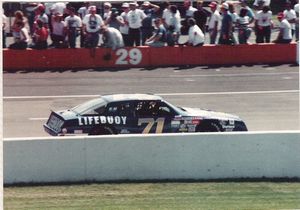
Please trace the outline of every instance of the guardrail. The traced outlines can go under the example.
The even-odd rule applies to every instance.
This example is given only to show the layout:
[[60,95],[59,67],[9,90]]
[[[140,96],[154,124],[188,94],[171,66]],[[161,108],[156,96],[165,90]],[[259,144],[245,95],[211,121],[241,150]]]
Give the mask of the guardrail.
[[36,70],[59,69],[74,69],[124,67],[149,67],[168,66],[191,65],[215,65],[238,64],[263,64],[286,63],[296,63],[297,57],[297,46],[295,42],[290,44],[263,44],[241,45],[230,46],[218,45],[207,45],[200,47],[179,46],[158,48],[148,47],[125,48],[117,49],[115,52],[110,49],[101,48],[91,49],[58,49],[36,50],[29,49],[27,50],[15,50],[3,49],[3,66],[5,71],[18,70]]
[[31,183],[42,183],[104,181],[169,180],[193,180],[247,178],[300,178],[300,131],[287,131],[285,132],[254,132],[232,133],[210,133],[145,135],[128,135],[85,137],[57,137],[26,139],[18,138],[4,140],[4,184]]

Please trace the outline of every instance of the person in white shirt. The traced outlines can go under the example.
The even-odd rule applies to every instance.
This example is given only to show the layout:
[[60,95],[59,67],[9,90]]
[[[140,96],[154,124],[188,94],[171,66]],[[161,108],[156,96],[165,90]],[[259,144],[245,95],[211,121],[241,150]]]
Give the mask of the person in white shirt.
[[107,2],[105,2],[104,5],[104,9],[103,20],[105,21],[110,17],[112,13],[111,9],[112,7],[111,3]]
[[176,5],[172,5],[171,4],[170,9],[172,15],[169,22],[169,25],[166,24],[164,25],[168,27],[166,28],[167,34],[167,42],[168,46],[173,46],[176,44],[177,44],[179,36],[180,36],[181,25],[181,21],[179,16],[176,15],[178,11],[177,7]]
[[140,46],[141,44],[141,32],[142,22],[146,17],[145,13],[142,10],[138,9],[137,8],[137,3],[133,2],[131,2],[130,4],[129,2],[130,10],[128,14],[129,33],[129,45],[132,46]]
[[121,14],[122,19],[123,17],[124,25],[123,23],[120,27],[120,31],[122,35],[125,47],[130,46],[129,39],[129,29],[128,20],[129,4],[127,3],[123,3],[122,6],[123,12]]
[[100,15],[96,14],[96,6],[90,6],[89,9],[89,14],[87,14],[84,18],[82,22],[85,39],[85,47],[88,48],[94,48],[98,46],[99,40],[99,32],[102,25],[104,25],[104,23]]
[[81,18],[79,16],[75,15],[75,9],[72,7],[70,7],[69,10],[69,16],[66,17],[65,20],[66,25],[67,29],[68,39],[69,47],[72,48],[76,48],[76,39],[80,30],[81,30],[82,24]]
[[[163,11],[162,19],[162,23],[163,23],[165,28],[167,29],[172,23],[171,24],[171,19],[172,19],[174,15],[170,8],[171,8],[171,6],[169,2],[165,2],[165,4],[166,8]],[[181,20],[181,16],[179,11],[178,8],[175,14],[175,18]]]
[[188,36],[189,34],[188,45],[196,47],[199,46],[203,46],[204,42],[204,34],[198,26],[197,24],[196,26],[196,22],[194,18],[189,18],[188,20],[188,24],[190,28],[189,29]]
[[273,26],[272,15],[272,11],[270,11],[270,7],[268,6],[263,6],[263,9],[257,12],[256,16],[255,17],[255,25],[256,39],[256,43],[269,43],[270,41],[271,34],[271,30]]
[[299,41],[299,5],[298,0],[296,0],[296,4],[294,6],[294,10],[296,14],[296,18],[295,29],[295,33],[296,41]]
[[15,39],[15,42],[8,47],[11,49],[15,49],[22,50],[27,49],[30,38],[29,34],[24,22],[17,22],[16,25],[16,29],[19,33],[20,35],[19,39]]
[[56,48],[62,48],[66,47],[66,25],[64,21],[63,20],[63,14],[57,13],[56,14],[52,16],[51,25],[52,23],[52,32],[50,36],[52,41],[52,44],[48,47],[52,46]]
[[272,42],[276,43],[287,44],[291,42],[292,38],[291,30],[291,26],[290,24],[285,17],[284,13],[280,12],[279,14],[278,12],[277,19],[279,20],[280,24],[280,30],[278,34],[277,39]]
[[194,12],[198,10],[192,6],[192,4],[191,0],[185,0],[184,2],[185,14],[185,18],[187,19],[193,17],[194,17]]
[[103,34],[103,41],[104,39],[103,47],[112,48],[112,50],[116,50],[116,49],[124,47],[123,37],[122,36],[120,32],[120,31],[115,28],[111,27],[108,27],[104,25],[101,28],[100,33]]
[[218,4],[215,2],[211,2],[209,5],[210,8],[212,13],[208,21],[208,29],[210,40],[210,44],[215,44],[216,42],[217,37],[219,29],[220,29],[221,23],[221,16],[218,10],[217,11]]
[[291,27],[292,37],[294,36],[295,30],[296,20],[297,18],[296,13],[292,7],[291,2],[287,1],[285,7],[286,5],[286,8],[283,13],[284,15],[286,20],[290,23]]

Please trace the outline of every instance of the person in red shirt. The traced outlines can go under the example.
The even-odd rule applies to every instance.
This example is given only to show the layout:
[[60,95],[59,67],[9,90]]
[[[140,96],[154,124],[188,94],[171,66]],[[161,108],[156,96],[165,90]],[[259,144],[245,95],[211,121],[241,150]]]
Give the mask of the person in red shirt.
[[33,41],[34,45],[31,47],[34,49],[47,49],[48,45],[47,41],[49,34],[48,29],[45,27],[43,22],[39,20],[37,20],[37,26],[35,31],[34,32],[33,37]]

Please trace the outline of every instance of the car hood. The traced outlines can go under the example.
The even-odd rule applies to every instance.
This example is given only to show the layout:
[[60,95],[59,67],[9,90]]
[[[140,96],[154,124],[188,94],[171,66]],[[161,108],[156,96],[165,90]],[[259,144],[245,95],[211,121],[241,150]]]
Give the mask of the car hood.
[[241,120],[238,116],[226,113],[221,112],[217,112],[203,109],[198,108],[194,108],[184,107],[183,108],[189,115],[202,117],[204,118],[213,119],[230,120]]

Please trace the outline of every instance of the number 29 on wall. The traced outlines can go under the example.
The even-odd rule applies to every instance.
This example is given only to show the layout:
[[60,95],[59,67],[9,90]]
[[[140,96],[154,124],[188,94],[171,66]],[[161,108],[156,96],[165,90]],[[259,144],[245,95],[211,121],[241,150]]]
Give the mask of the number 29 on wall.
[[142,54],[140,50],[136,48],[131,49],[127,50],[128,49],[121,48],[116,51],[116,55],[117,57],[115,64],[118,65],[129,65],[127,64],[138,65],[142,60]]

